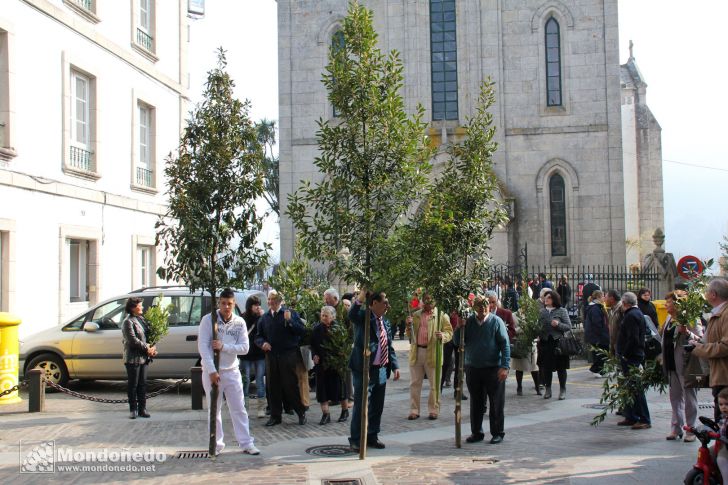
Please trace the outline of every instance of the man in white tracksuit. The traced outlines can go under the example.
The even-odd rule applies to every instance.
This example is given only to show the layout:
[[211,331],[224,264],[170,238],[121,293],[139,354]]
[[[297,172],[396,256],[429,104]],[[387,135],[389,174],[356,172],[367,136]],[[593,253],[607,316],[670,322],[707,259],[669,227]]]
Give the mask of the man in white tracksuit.
[[[246,355],[249,350],[249,341],[245,321],[233,313],[235,305],[235,296],[232,290],[226,289],[221,292],[218,302],[217,320],[218,330],[217,340],[212,340],[211,314],[206,314],[201,320],[198,332],[198,346],[203,370],[202,379],[209,410],[212,383],[217,383],[219,388],[216,419],[216,454],[221,453],[225,446],[222,424],[221,409],[224,395],[231,417],[236,438],[244,454],[259,455],[259,451],[254,445],[254,440],[249,431],[248,415],[245,408],[242,382],[237,355]],[[213,350],[220,350],[219,370],[215,370]]]

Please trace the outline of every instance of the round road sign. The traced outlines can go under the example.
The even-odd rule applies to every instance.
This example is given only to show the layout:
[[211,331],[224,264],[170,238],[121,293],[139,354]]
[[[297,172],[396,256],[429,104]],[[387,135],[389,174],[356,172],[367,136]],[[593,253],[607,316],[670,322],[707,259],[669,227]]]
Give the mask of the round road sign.
[[703,265],[699,258],[691,255],[682,257],[677,264],[677,268],[678,274],[682,277],[686,279],[691,279],[696,277],[702,273],[704,269]]

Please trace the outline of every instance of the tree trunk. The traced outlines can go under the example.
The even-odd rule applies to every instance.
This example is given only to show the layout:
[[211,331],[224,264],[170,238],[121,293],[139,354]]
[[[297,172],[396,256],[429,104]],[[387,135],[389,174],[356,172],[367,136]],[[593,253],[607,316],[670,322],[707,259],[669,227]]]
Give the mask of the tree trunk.
[[370,325],[371,311],[369,297],[367,296],[364,323],[363,369],[362,374],[361,425],[359,460],[364,460],[366,455],[368,424],[368,398],[370,355],[370,350],[369,346],[370,340]]
[[[219,387],[216,383],[212,383],[210,392],[209,421],[209,446],[208,450],[210,458],[216,460],[216,425],[217,403],[219,392]],[[211,290],[211,307],[212,341],[217,340],[217,325],[216,302],[216,287]],[[217,350],[213,350],[215,370],[218,373],[219,367],[220,352]]]
[[456,447],[461,449],[461,432],[462,410],[462,398],[464,386],[464,356],[465,334],[465,325],[463,324],[461,328],[460,339],[458,346],[456,357],[459,363],[458,374],[458,386],[456,390],[455,428],[456,440]]
[[[434,382],[430,381],[430,387],[434,393],[436,403],[439,403],[440,397],[440,384],[442,377],[443,349],[441,340],[436,338],[435,371]],[[437,321],[436,326],[436,331],[441,332],[442,328],[440,320],[440,309],[438,306],[436,314]]]

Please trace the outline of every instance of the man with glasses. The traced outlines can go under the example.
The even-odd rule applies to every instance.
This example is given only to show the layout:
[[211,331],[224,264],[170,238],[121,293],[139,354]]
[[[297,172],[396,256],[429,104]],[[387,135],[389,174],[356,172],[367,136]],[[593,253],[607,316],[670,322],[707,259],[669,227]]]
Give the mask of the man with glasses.
[[[392,333],[390,322],[384,317],[390,305],[384,292],[376,292],[370,295],[370,339],[366,344],[370,352],[369,373],[369,385],[367,447],[379,449],[385,448],[385,444],[378,440],[378,436],[384,404],[387,378],[393,373],[396,381],[400,376],[398,364],[392,341]],[[349,440],[352,449],[356,451],[360,450],[362,400],[363,396],[363,376],[364,364],[363,353],[365,344],[364,339],[365,310],[362,306],[366,301],[368,294],[363,289],[350,308],[349,317],[354,329],[354,344],[350,359],[349,366],[352,371],[354,390],[354,408],[350,427],[351,433]]]

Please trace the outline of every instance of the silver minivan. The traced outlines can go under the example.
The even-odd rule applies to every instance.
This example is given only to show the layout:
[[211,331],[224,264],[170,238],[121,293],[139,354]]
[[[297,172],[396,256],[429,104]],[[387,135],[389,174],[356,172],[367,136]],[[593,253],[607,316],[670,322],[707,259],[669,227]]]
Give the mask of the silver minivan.
[[[37,367],[44,369],[47,378],[63,386],[71,379],[96,379],[123,380],[127,378],[123,360],[123,350],[121,326],[124,318],[124,310],[127,299],[131,297],[142,297],[145,310],[153,304],[170,305],[169,332],[157,345],[158,354],[148,368],[148,379],[160,379],[189,377],[191,368],[199,363],[197,344],[198,326],[203,315],[210,311],[210,295],[199,291],[194,293],[185,287],[154,287],[137,290],[99,303],[62,325],[32,335],[20,341],[20,368],[23,375],[27,370]],[[264,310],[268,310],[265,292],[255,290],[240,290],[236,292],[236,314],[242,314],[247,298],[255,294],[260,298]]]

